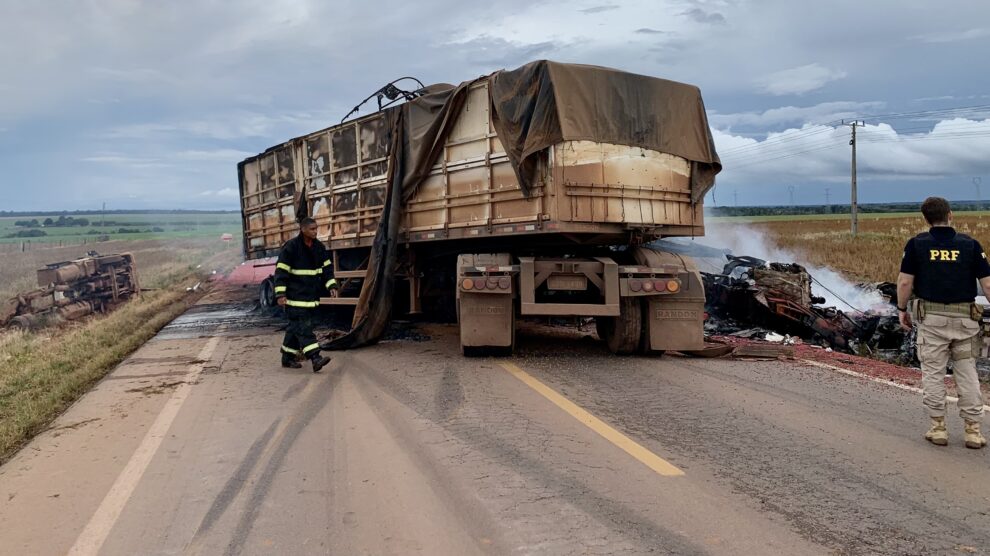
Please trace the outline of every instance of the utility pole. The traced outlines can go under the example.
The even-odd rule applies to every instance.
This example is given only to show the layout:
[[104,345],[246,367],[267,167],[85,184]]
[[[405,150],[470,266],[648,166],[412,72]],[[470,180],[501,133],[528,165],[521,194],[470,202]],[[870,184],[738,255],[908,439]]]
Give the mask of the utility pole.
[[105,228],[105,215],[106,205],[105,200],[102,204],[101,219],[101,234],[103,231],[104,226]]
[[977,210],[982,210],[982,201],[980,188],[982,180],[981,177],[973,177],[972,181],[976,190],[977,200]]
[[789,185],[788,187],[790,202],[790,206],[794,208],[794,194],[795,188],[793,185]]
[[734,202],[734,204],[737,208],[738,206],[738,192],[739,191],[735,190],[733,192]]
[[843,119],[842,125],[851,126],[851,139],[849,144],[851,145],[851,234],[855,237],[858,231],[858,217],[857,194],[857,172],[856,149],[856,128],[864,126],[866,122],[855,120],[847,124]]

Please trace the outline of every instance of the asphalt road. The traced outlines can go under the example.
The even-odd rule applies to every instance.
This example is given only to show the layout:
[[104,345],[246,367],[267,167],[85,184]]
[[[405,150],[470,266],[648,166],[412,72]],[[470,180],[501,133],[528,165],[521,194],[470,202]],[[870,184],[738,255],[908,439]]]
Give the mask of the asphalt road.
[[320,374],[278,367],[279,335],[269,322],[234,305],[206,305],[149,342],[0,470],[0,553],[5,554],[795,554],[980,554],[990,551],[990,456],[963,447],[960,420],[950,417],[950,446],[938,449],[921,439],[927,422],[917,394],[796,362],[762,362],[610,356],[594,334],[527,326],[519,335],[520,351],[514,358],[464,359],[459,354],[455,327],[432,325],[417,330],[426,335],[334,355],[334,362]]

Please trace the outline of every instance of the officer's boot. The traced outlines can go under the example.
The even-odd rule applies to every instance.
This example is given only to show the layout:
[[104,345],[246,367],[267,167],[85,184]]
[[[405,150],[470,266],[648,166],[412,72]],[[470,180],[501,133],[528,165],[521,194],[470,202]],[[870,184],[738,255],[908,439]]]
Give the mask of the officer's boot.
[[283,352],[281,358],[281,364],[283,368],[300,368],[303,366],[296,359],[295,355],[286,353]]
[[325,357],[319,354],[318,350],[317,352],[310,357],[312,365],[312,369],[314,373],[318,372],[326,365],[332,360],[328,357]]
[[948,436],[944,416],[940,417],[931,417],[931,428],[925,435],[925,439],[936,445],[943,446],[948,445]]
[[979,421],[973,421],[965,420],[965,444],[967,448],[976,449],[980,449],[987,445],[987,440],[981,433],[981,426]]

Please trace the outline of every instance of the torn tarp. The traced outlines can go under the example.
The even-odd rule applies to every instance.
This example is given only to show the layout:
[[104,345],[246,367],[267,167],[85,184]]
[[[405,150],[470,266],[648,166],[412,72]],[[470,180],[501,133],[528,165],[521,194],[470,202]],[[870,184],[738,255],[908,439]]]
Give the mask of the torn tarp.
[[443,148],[445,140],[464,101],[469,82],[455,88],[434,92],[391,110],[388,115],[390,138],[388,184],[384,206],[369,257],[367,272],[355,310],[351,329],[348,333],[321,346],[328,350],[348,349],[374,343],[382,336],[390,320],[395,279],[394,273],[398,254],[397,246],[403,205],[427,175]]
[[691,188],[693,201],[698,202],[714,184],[715,175],[721,170],[699,88],[695,86],[596,66],[558,63],[544,60],[530,63],[514,70],[496,72],[490,76],[490,93],[494,126],[516,173],[520,186],[527,194],[537,179],[537,152],[562,141],[584,140],[645,148],[682,157],[692,163]]

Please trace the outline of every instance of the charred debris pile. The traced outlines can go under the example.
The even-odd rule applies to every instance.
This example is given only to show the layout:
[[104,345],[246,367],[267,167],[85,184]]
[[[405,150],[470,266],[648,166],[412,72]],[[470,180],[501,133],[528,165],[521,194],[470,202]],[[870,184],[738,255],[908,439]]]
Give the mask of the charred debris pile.
[[845,310],[825,305],[826,299],[812,294],[812,282],[816,281],[803,266],[793,263],[768,262],[754,257],[725,254],[726,262],[720,273],[702,272],[708,317],[705,328],[707,334],[760,339],[785,343],[806,343],[845,352],[876,357],[901,364],[910,364],[914,361],[913,338],[900,327],[896,310],[896,285],[889,282],[856,285],[863,290],[877,293],[876,299],[883,300],[870,307],[860,309],[850,306]]

